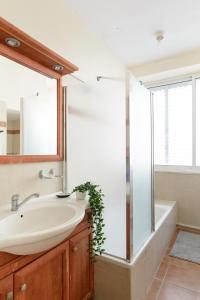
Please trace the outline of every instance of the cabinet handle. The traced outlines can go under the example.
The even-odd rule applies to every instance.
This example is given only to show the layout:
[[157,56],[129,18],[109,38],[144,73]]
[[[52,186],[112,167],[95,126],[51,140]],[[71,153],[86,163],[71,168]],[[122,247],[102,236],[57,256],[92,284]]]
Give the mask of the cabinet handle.
[[78,251],[78,247],[76,246],[73,247],[73,252],[77,252]]
[[22,283],[20,290],[22,291],[20,292],[25,292],[27,289],[27,284],[25,283],[23,285]]
[[13,291],[11,291],[7,293],[6,296],[6,300],[12,300],[13,298]]

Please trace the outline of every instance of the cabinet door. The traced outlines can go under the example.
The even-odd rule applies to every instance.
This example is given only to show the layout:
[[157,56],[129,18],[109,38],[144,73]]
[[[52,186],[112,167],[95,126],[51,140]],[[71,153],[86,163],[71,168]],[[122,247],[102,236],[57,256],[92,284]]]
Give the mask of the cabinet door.
[[68,300],[69,286],[68,264],[69,246],[68,242],[55,248],[44,255],[30,264],[20,270],[14,274],[14,286],[15,300]]
[[3,278],[5,279],[0,280],[0,300],[12,300],[13,298],[13,275],[10,275],[10,276]]
[[91,236],[91,231],[87,229],[70,239],[70,300],[82,300],[91,299],[93,292],[93,264],[90,258],[88,248],[89,250],[89,243]]

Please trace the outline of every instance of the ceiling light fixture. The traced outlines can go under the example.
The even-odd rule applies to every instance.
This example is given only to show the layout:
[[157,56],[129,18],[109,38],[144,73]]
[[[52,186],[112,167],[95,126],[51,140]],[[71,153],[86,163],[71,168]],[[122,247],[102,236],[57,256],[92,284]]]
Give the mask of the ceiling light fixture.
[[14,38],[10,37],[9,37],[5,39],[6,44],[11,47],[15,48],[20,47],[21,43],[20,41]]
[[57,71],[61,71],[65,68],[63,66],[59,64],[55,64],[53,67],[54,70]]

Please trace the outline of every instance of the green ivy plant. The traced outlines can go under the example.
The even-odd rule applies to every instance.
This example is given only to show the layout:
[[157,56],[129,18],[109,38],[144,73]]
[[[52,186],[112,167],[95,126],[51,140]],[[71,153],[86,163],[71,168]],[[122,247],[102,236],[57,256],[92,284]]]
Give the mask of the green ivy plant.
[[89,222],[92,229],[92,239],[90,242],[90,248],[89,246],[90,255],[94,260],[96,256],[102,255],[105,250],[103,247],[105,241],[104,228],[105,227],[103,215],[104,208],[104,204],[103,201],[104,195],[102,191],[99,187],[99,186],[90,182],[85,183],[75,187],[72,192],[88,192],[89,200],[89,204],[91,211],[90,217],[89,218]]

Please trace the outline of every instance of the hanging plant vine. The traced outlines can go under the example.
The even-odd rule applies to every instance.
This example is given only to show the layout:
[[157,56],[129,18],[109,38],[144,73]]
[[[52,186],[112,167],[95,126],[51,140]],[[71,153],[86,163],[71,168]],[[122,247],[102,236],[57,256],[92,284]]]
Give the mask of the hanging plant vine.
[[92,229],[92,240],[90,241],[90,245],[89,249],[90,253],[90,256],[95,259],[96,256],[102,255],[105,250],[103,247],[105,241],[104,228],[105,227],[103,215],[104,207],[103,199],[104,195],[102,191],[99,187],[99,186],[90,182],[85,183],[75,187],[72,192],[88,192],[89,200],[88,199],[91,212],[89,219],[89,222]]

